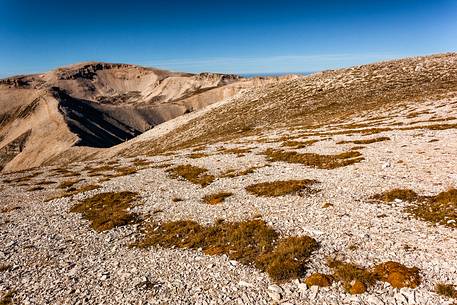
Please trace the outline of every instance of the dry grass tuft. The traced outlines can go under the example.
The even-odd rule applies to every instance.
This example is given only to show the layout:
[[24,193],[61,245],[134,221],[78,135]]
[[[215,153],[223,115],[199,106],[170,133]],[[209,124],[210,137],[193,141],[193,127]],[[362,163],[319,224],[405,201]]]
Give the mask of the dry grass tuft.
[[222,178],[232,178],[247,175],[255,172],[255,170],[261,168],[259,167],[252,167],[242,170],[230,169],[222,173],[219,177]]
[[252,149],[250,148],[228,148],[222,147],[218,149],[218,153],[223,154],[235,154],[239,156],[244,156],[244,154],[249,153],[250,153]]
[[195,184],[202,185],[200,186],[204,187],[210,184],[214,181],[215,177],[212,175],[207,174],[207,169],[194,166],[186,164],[188,165],[180,165],[176,167],[172,168],[166,171],[174,178],[181,177]]
[[292,141],[287,141],[283,142],[282,146],[285,147],[291,147],[299,149],[302,148],[309,146],[315,143],[320,141],[321,140],[313,139],[312,140],[302,141],[296,141],[290,140]]
[[366,148],[365,146],[354,146],[349,149],[352,151],[353,151],[356,150],[354,151],[360,150]]
[[417,218],[431,223],[444,225],[453,228],[457,228],[457,189],[452,189],[440,193],[435,196],[420,196],[411,190],[399,189],[394,189],[394,190],[373,196],[372,199],[388,202],[398,199],[409,202],[410,204],[406,209],[407,212]]
[[114,165],[100,165],[102,166],[94,167],[93,168],[88,166],[83,169],[87,170],[88,176],[98,176],[103,175],[104,172],[112,171],[116,168],[115,167]]
[[154,163],[151,161],[139,158],[135,158],[132,162],[134,166],[142,168],[148,167],[150,165]]
[[345,152],[335,155],[321,155],[314,153],[305,153],[301,154],[296,152],[291,152],[279,150],[268,149],[264,153],[270,161],[281,161],[291,163],[298,163],[303,165],[317,168],[322,169],[332,169],[342,167],[361,162],[365,158],[361,157],[361,152],[355,151],[351,151]]
[[391,139],[388,137],[377,137],[379,138],[367,139],[360,140],[344,141],[340,141],[335,144],[346,144],[350,143],[360,145],[369,144],[378,142],[387,141]]
[[207,195],[203,197],[203,200],[206,204],[213,205],[219,204],[225,201],[225,199],[233,195],[233,193],[229,192],[218,192],[218,193]]
[[35,184],[37,185],[41,185],[39,186],[46,185],[54,184],[58,183],[56,181],[48,180],[42,180],[44,181],[40,181]]
[[115,169],[116,173],[115,175],[114,173],[114,177],[118,177],[130,175],[135,173],[138,171],[136,167],[132,166],[123,166],[125,167],[120,167]]
[[341,262],[343,261],[329,259],[327,262],[328,266],[333,270],[333,278],[336,280],[341,281],[346,291],[352,294],[364,293],[368,287],[373,285],[377,281],[388,282],[393,288],[401,288],[405,287],[412,288],[416,288],[421,282],[419,273],[419,269],[415,267],[409,268],[397,262],[390,261],[379,264],[370,269],[361,267],[351,263]]
[[63,189],[67,189],[74,186],[76,184],[82,181],[82,179],[78,179],[76,180],[66,180],[61,182],[57,187],[58,188]]
[[4,272],[7,271],[13,267],[11,264],[4,263],[0,263],[0,272]]
[[388,261],[375,266],[373,270],[373,273],[377,279],[384,282],[388,282],[392,287],[397,288],[401,288],[406,287],[411,288],[415,288],[421,283],[421,279],[419,273],[419,269],[416,267],[409,268],[397,262]]
[[435,291],[436,293],[449,298],[457,298],[457,290],[454,285],[450,284],[438,283],[435,286]]
[[418,218],[428,222],[444,225],[453,228],[457,228],[457,189],[451,189],[447,191],[442,192],[435,196],[427,197],[423,197],[413,205],[409,206],[406,210],[411,214]]
[[27,190],[29,192],[44,190],[45,188],[41,186],[36,186],[34,187],[33,187]]
[[413,191],[409,189],[397,189],[399,188],[382,193],[383,194],[378,194],[373,196],[372,199],[387,202],[392,202],[396,199],[399,199],[403,201],[413,201],[418,199],[418,195]]
[[184,221],[167,222],[162,224],[152,224],[146,231],[144,239],[133,246],[140,247],[158,246],[197,249],[201,248],[206,255],[226,255],[231,259],[246,265],[252,265],[268,273],[275,281],[281,281],[299,277],[305,273],[307,261],[312,252],[318,248],[317,242],[308,236],[279,239],[278,233],[261,220],[252,220],[231,223],[220,220],[211,226],[202,226],[193,221],[184,220]]
[[315,286],[323,287],[327,287],[331,285],[333,280],[331,276],[325,274],[319,273],[313,273],[305,279],[305,283],[308,287]]
[[10,305],[14,304],[13,301],[14,293],[16,292],[12,291],[10,291],[3,295],[3,296],[0,300],[0,305]]
[[193,153],[187,156],[190,158],[192,159],[203,158],[208,157],[210,156],[206,153],[201,152],[197,153]]
[[315,180],[304,179],[306,180],[295,180],[279,181],[267,182],[259,183],[247,186],[246,190],[251,193],[260,196],[266,196],[270,197],[275,196],[282,196],[287,194],[296,193],[300,191],[305,191],[310,192],[317,191],[310,188],[311,185],[319,183]]
[[76,213],[80,213],[84,219],[91,221],[91,227],[98,232],[109,230],[115,227],[122,226],[137,222],[138,217],[135,213],[131,213],[127,210],[131,207],[131,203],[138,199],[138,194],[133,192],[109,192],[105,193],[101,193],[83,200],[71,208],[70,211]]
[[21,207],[19,206],[13,205],[9,205],[11,206],[6,206],[1,209],[0,208],[0,213],[9,213],[9,212],[21,209]]
[[329,202],[325,202],[322,206],[322,208],[329,208],[335,206],[333,204]]
[[300,237],[290,237],[279,240],[277,246],[269,253],[263,254],[257,258],[257,265],[268,273],[271,278],[277,281],[285,281],[291,279],[302,277],[306,272],[306,262],[313,252],[318,249],[318,243],[312,238],[308,236],[302,236]]
[[41,174],[41,172],[37,172],[24,176],[16,178],[8,179],[4,179],[3,182],[4,183],[8,184],[13,183],[23,183],[31,181],[34,178]]

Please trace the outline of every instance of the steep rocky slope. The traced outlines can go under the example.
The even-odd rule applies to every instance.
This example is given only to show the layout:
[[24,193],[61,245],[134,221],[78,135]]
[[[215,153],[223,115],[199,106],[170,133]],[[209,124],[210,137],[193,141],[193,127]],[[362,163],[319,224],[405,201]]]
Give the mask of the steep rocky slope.
[[84,63],[54,70],[48,73],[35,75],[13,77],[0,80],[0,168],[7,170],[17,170],[37,166],[73,146],[110,147],[132,138],[156,125],[186,113],[194,111],[233,95],[243,89],[262,83],[263,80],[243,79],[237,76],[208,73],[196,74],[176,73],[155,69],[123,64],[91,63]]

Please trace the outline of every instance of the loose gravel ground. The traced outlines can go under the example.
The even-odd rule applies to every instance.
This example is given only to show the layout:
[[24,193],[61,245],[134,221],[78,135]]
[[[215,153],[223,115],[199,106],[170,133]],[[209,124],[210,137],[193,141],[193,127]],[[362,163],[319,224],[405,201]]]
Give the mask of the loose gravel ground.
[[[430,224],[412,217],[404,211],[405,202],[397,201],[392,204],[382,204],[370,200],[370,196],[395,188],[408,188],[424,195],[433,195],[457,185],[457,129],[434,130],[415,129],[401,131],[395,130],[364,136],[360,134],[324,136],[330,138],[294,151],[333,154],[349,150],[355,144],[336,144],[336,142],[386,136],[391,140],[368,144],[359,150],[365,159],[359,163],[330,170],[306,167],[299,164],[267,161],[262,152],[268,148],[285,149],[280,141],[259,144],[256,137],[242,139],[243,144],[225,143],[208,146],[202,151],[210,156],[193,159],[188,157],[192,150],[180,151],[168,156],[141,157],[152,164],[138,168],[138,172],[101,182],[101,188],[65,198],[46,201],[48,197],[56,193],[56,184],[44,185],[44,190],[27,191],[39,181],[46,180],[64,181],[70,178],[51,176],[51,167],[32,170],[42,173],[25,182],[0,183],[0,263],[9,267],[0,272],[0,296],[14,290],[14,301],[21,304],[452,304],[457,301],[442,297],[433,292],[435,284],[439,282],[457,284],[457,232],[452,228]],[[107,191],[132,191],[140,193],[141,199],[132,210],[145,218],[149,216],[158,221],[191,219],[209,225],[219,218],[234,222],[259,216],[283,236],[309,235],[320,243],[320,249],[313,254],[308,265],[308,274],[315,272],[329,273],[325,258],[333,257],[368,267],[389,260],[397,261],[409,267],[415,266],[421,270],[422,284],[416,289],[394,289],[388,284],[378,283],[362,295],[349,295],[337,281],[329,288],[308,287],[299,279],[278,285],[272,282],[265,273],[222,256],[208,256],[199,251],[155,247],[146,250],[128,247],[141,237],[141,224],[128,225],[97,234],[79,214],[69,212],[72,205],[79,200]],[[290,179],[314,179],[320,182],[316,187],[320,192],[300,196],[296,194],[274,197],[258,197],[245,191],[245,187],[255,183]],[[217,177],[230,169],[243,170],[252,167],[259,167],[253,173],[236,177],[219,178],[204,188],[184,180],[171,178],[166,169],[178,164],[190,164],[204,168]],[[375,127],[392,126],[399,122],[413,126],[413,122],[457,115],[456,101],[439,101],[414,106],[415,111],[430,111],[407,120],[404,115],[411,109],[393,115]],[[207,205],[202,200],[203,196],[221,191],[234,193],[219,205]],[[87,164],[77,163],[67,167],[91,183],[97,183],[102,177],[89,177],[83,169]],[[252,151],[241,156],[217,152],[222,147],[252,147]],[[27,176],[28,172],[2,176],[1,180]],[[133,159],[121,159],[118,163],[132,165]],[[274,139],[284,135],[279,132],[265,136]],[[364,121],[378,114],[358,118]],[[446,124],[457,123],[454,118]],[[156,167],[162,163],[170,167]]]

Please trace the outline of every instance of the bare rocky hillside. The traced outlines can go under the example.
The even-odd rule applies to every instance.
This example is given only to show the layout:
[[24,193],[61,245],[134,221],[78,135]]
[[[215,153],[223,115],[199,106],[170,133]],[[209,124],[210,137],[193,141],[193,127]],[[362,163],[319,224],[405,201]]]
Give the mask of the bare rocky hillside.
[[11,77],[0,81],[0,168],[7,170],[17,170],[37,166],[74,146],[102,148],[110,147],[132,138],[157,125],[180,115],[194,111],[233,95],[241,90],[267,81],[259,79],[243,79],[237,76],[209,73],[198,74],[176,73],[155,69],[123,64],[93,63],[84,63],[54,70],[45,74]]
[[[240,92],[206,107],[164,122],[134,138],[109,148],[71,147],[39,168],[2,174],[0,181],[0,300],[5,304],[259,304],[404,305],[433,304],[454,305],[457,301],[457,92],[457,54],[443,54],[373,64],[289,79],[282,79]],[[11,144],[8,154],[20,151],[31,135],[26,134]]]

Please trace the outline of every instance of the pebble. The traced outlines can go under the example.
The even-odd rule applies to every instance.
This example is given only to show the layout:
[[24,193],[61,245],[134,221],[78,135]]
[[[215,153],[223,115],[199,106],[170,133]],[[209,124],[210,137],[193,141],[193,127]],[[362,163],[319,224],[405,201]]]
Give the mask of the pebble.
[[268,294],[270,298],[274,301],[280,301],[282,296],[281,295],[280,293],[273,291],[267,291]]

